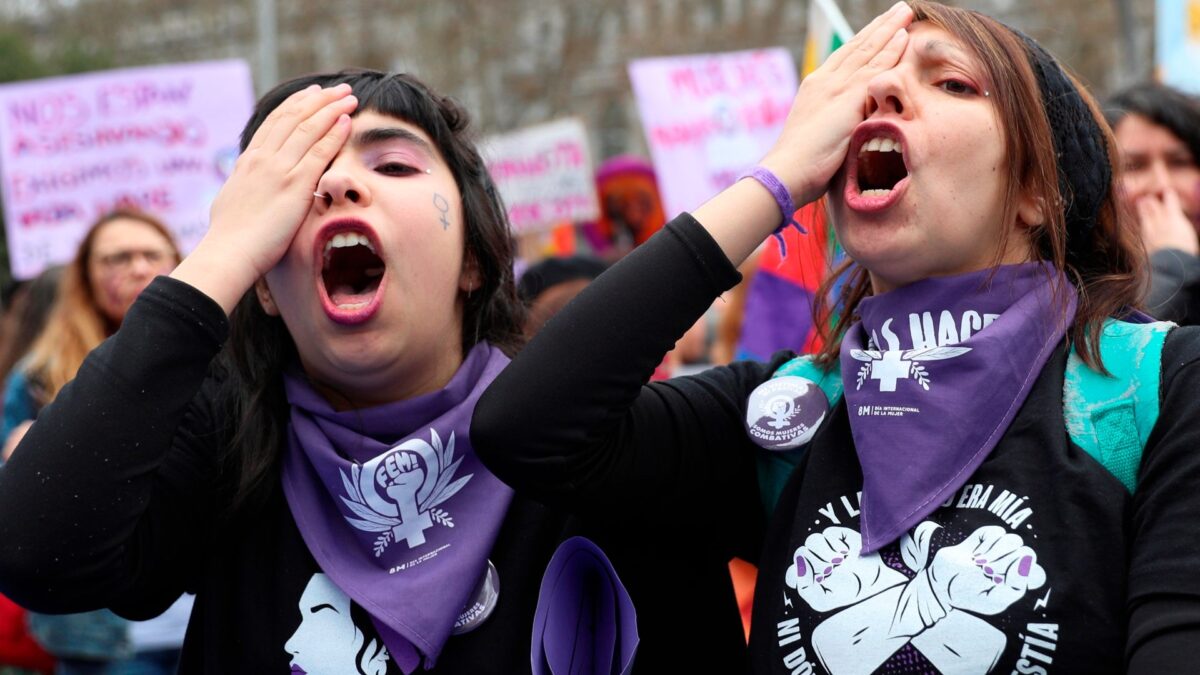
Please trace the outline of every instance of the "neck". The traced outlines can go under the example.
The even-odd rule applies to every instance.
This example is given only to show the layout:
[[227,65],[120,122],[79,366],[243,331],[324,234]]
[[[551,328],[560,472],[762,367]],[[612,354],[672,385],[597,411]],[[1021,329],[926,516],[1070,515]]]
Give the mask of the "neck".
[[438,391],[447,385],[463,363],[464,356],[460,348],[433,363],[425,363],[405,368],[400,366],[369,374],[354,374],[353,383],[320,381],[306,371],[313,387],[338,412],[366,408],[403,401]]

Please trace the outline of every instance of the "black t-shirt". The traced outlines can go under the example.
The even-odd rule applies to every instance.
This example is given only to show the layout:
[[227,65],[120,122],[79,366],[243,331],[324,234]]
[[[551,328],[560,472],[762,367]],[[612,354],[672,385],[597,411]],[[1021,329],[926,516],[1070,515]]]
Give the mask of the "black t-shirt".
[[[872,673],[988,673],[1124,673],[1129,561],[1126,553],[1132,541],[1131,497],[1122,484],[1086,452],[1069,442],[1062,417],[1062,388],[1065,348],[1049,361],[1004,438],[962,488],[906,536],[874,554],[861,556],[859,499],[863,476],[851,439],[845,405],[840,405],[809,447],[803,468],[793,474],[770,526],[757,587],[753,656],[756,672]],[[921,447],[900,448],[896,452],[921,453]]]
[[[226,418],[213,362],[228,332],[225,314],[210,299],[182,282],[160,277],[137,299],[118,332],[88,357],[75,378],[42,413],[0,475],[0,591],[26,606],[45,612],[74,612],[106,607],[135,620],[157,615],[185,590],[197,593],[183,651],[181,673],[283,673],[295,666],[308,672],[395,673],[396,665],[384,656],[371,620],[323,575],[302,540],[274,470],[261,505],[224,518],[234,479],[223,472],[221,458],[236,421]],[[605,551],[635,603],[641,639],[634,672],[651,673],[708,668],[734,673],[744,668],[745,644],[727,569],[728,551],[697,536],[705,523],[684,523],[660,530],[653,512],[601,526],[517,494],[509,507],[490,558],[499,575],[499,600],[493,614],[474,631],[448,639],[434,673],[529,673],[532,625],[542,574],[560,542],[576,534],[589,537]],[[682,620],[704,650],[680,649],[674,637]]]
[[[858,496],[863,481],[842,404],[819,432],[776,507],[765,537],[746,505],[760,503],[752,459],[762,451],[750,442],[743,426],[748,397],[790,354],[779,354],[767,364],[743,362],[667,382],[644,384],[658,359],[739,276],[711,237],[685,214],[594,282],[544,328],[480,399],[471,430],[477,451],[502,479],[539,498],[599,512],[652,502],[714,521],[712,537],[730,540],[760,564],[750,648],[755,673],[977,672],[982,673],[1189,672],[1200,659],[1200,333],[1192,329],[1173,330],[1164,346],[1161,414],[1144,451],[1137,491],[1131,496],[1101,465],[1067,440],[1061,403],[1065,348],[1045,367],[1031,395],[995,450],[950,503],[873,561],[857,556]],[[806,546],[805,569],[796,568],[796,552]],[[743,519],[728,525],[730,513]]]

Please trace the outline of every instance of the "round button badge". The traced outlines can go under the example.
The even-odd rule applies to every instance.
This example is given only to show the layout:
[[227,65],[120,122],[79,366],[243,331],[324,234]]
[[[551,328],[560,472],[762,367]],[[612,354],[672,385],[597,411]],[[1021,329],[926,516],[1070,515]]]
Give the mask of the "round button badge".
[[457,619],[451,631],[452,635],[459,635],[473,631],[485,622],[491,615],[496,608],[499,592],[499,584],[498,573],[492,562],[488,559],[487,566],[474,591],[471,600],[467,603]]
[[751,440],[761,447],[770,450],[788,450],[796,448],[810,441],[824,420],[829,408],[827,397],[817,384],[805,378],[797,376],[783,376],[766,381],[753,391],[748,401],[745,420],[746,429]]

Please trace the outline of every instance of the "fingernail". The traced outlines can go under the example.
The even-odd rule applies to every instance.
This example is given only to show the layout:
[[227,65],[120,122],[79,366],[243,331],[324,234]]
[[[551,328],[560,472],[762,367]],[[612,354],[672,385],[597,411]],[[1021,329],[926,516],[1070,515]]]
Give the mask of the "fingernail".
[[840,557],[834,557],[831,562],[836,565],[841,563],[842,561],[843,563],[844,558]]
[[989,566],[985,566],[984,565],[983,570],[987,575],[992,575],[994,574],[994,570]]
[[1002,583],[1004,578],[999,575],[997,575],[992,578],[994,584],[998,585]]
[[347,83],[341,83],[332,88],[336,91],[351,91],[351,86]]
[[894,12],[898,10],[903,7],[907,6],[907,2],[901,0],[895,4],[890,8],[889,12]]
[[807,566],[803,557],[797,556],[795,560],[795,563],[798,577],[804,577],[807,573]]
[[317,91],[321,89],[321,85],[315,83],[310,85],[303,90],[306,92],[312,92]]
[[1027,577],[1030,573],[1033,561],[1032,556],[1025,556],[1019,561],[1018,572],[1021,577]]
[[829,576],[832,570],[832,566],[829,566],[824,569],[822,573],[823,576]]

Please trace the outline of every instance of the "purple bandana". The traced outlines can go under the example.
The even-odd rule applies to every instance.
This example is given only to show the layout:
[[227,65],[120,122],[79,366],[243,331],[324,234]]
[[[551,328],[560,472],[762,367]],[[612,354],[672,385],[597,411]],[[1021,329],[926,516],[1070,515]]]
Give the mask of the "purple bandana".
[[456,374],[442,390],[408,400],[365,409],[337,413],[300,373],[285,375],[285,389],[291,408],[289,443],[282,471],[284,492],[302,537],[322,570],[369,614],[396,664],[408,673],[416,669],[424,656],[424,667],[432,668],[466,604],[488,567],[488,557],[512,497],[512,491],[484,467],[473,452],[469,436],[470,417],[481,393],[510,360],[499,350],[481,342],[469,352]]
[[[1075,316],[1076,295],[1072,286],[1050,264],[1028,263],[948,277],[930,278],[862,301],[858,310],[862,320],[850,328],[841,345],[840,362],[850,423],[864,478],[861,509],[863,552],[870,553],[893,541],[921,521],[965,483],[999,441],[1028,394],[1038,374]],[[1069,298],[1066,308],[1053,297],[1056,277]]]
[[639,642],[635,606],[608,558],[594,543],[583,537],[574,537],[562,543],[555,552],[544,574],[535,611],[531,656],[532,675],[627,675],[631,672]]

